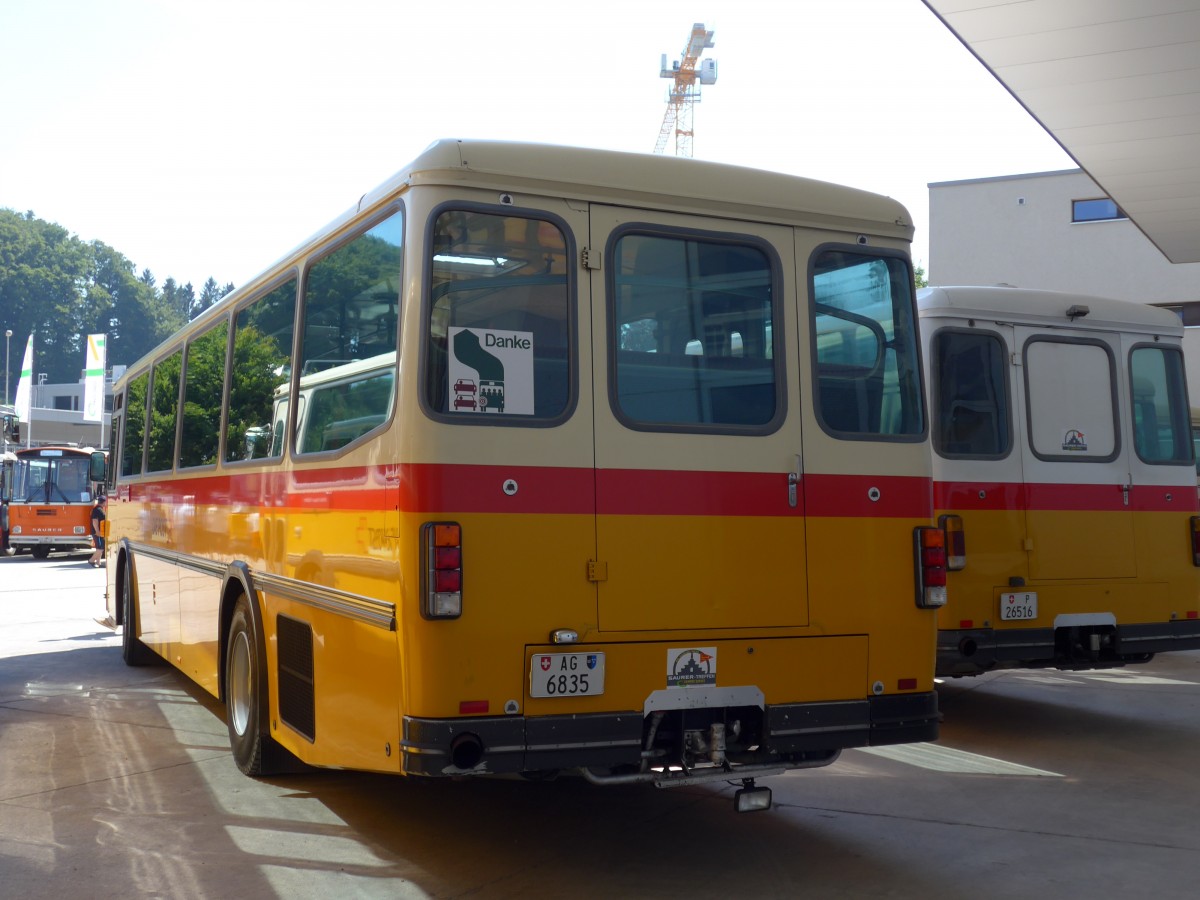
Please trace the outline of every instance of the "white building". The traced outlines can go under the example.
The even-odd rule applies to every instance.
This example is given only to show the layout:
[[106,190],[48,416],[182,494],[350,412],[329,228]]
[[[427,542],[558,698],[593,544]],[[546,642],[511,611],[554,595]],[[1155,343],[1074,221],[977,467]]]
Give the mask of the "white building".
[[103,422],[84,422],[83,417],[84,393],[85,386],[82,377],[78,383],[53,384],[40,381],[31,386],[31,423],[21,422],[21,447],[31,440],[33,446],[57,444],[106,449],[112,406],[112,382],[125,371],[125,366],[118,366],[105,378],[105,397]]
[[935,183],[929,184],[929,247],[928,280],[931,285],[989,285],[998,284],[1097,295],[1167,307],[1177,312],[1188,329],[1184,343],[1189,375],[1189,392],[1193,406],[1200,406],[1200,263],[1172,264],[1085,172],[1076,169],[1032,174]]

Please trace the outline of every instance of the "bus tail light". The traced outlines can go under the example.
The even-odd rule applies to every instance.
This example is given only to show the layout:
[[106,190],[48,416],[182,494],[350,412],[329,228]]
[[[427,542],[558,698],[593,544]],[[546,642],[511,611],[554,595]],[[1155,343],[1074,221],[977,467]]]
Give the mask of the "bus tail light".
[[958,571],[964,569],[966,565],[965,534],[962,518],[957,515],[946,514],[940,517],[938,521],[945,539],[946,568],[950,571]]
[[944,606],[947,600],[946,587],[946,559],[945,534],[941,528],[928,526],[915,528],[914,536],[917,606],[921,608],[938,608]]
[[462,545],[461,526],[456,523],[429,522],[422,525],[422,535],[423,615],[432,619],[458,618],[462,611]]
[[1194,566],[1200,567],[1200,516],[1192,516],[1190,519],[1190,524],[1191,546]]

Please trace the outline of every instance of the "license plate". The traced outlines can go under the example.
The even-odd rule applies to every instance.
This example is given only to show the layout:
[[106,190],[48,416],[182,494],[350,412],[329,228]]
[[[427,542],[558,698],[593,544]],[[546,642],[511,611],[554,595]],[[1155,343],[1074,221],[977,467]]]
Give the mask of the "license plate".
[[577,652],[573,653],[535,653],[531,658],[530,681],[530,696],[536,698],[571,696],[598,695],[604,693],[604,654],[600,652]]
[[1037,592],[1010,592],[1001,594],[1000,599],[1000,620],[1005,621],[1020,621],[1037,619]]

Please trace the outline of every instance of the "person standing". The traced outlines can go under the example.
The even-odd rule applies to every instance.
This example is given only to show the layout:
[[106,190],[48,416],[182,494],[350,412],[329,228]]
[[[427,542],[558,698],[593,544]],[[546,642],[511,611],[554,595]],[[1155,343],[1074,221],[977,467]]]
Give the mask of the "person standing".
[[102,495],[97,498],[91,514],[91,528],[94,545],[94,550],[87,563],[93,567],[100,567],[104,562],[105,539],[103,534],[106,517],[107,498]]

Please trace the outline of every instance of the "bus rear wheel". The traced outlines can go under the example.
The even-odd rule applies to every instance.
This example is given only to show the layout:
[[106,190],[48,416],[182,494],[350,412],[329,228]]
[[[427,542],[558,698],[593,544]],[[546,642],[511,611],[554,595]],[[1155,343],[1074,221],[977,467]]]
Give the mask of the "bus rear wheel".
[[127,559],[124,567],[121,587],[122,645],[122,658],[127,665],[132,667],[149,665],[157,661],[158,656],[137,637],[137,618],[132,563]]
[[35,545],[31,548],[31,552],[34,558],[39,559],[46,559],[50,555],[51,547],[48,545]]
[[254,623],[247,598],[243,593],[236,601],[226,642],[225,673],[226,718],[231,749],[237,766],[244,774],[252,776],[270,775],[282,770],[283,750],[267,732],[267,686]]

